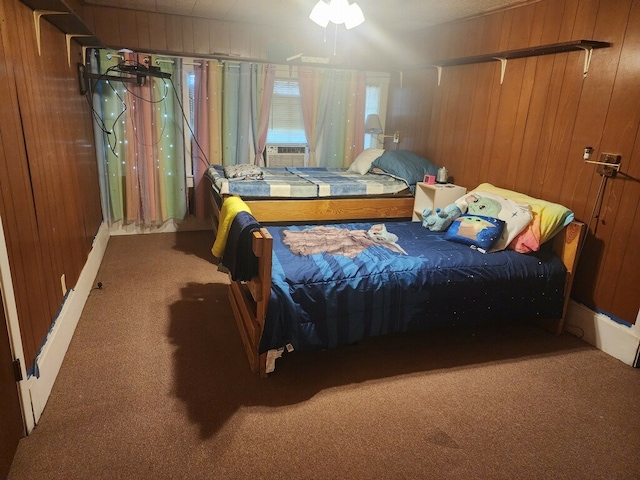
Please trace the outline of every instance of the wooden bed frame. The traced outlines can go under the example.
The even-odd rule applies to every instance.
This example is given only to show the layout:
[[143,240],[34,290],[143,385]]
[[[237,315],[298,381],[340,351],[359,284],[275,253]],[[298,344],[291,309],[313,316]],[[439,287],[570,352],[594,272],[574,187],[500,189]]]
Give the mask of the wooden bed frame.
[[[242,198],[255,218],[261,223],[278,223],[287,224],[299,222],[355,221],[383,218],[389,220],[410,220],[413,214],[414,197],[410,195],[391,195],[385,195],[331,198],[327,197],[304,199],[293,198],[289,199],[249,198]],[[219,195],[210,187],[210,203],[212,219],[217,228],[222,201],[225,199]]]
[[[268,377],[267,369],[268,353],[259,354],[259,345],[270,295],[271,285],[272,250],[273,240],[267,229],[262,228],[253,234],[253,251],[258,259],[258,276],[247,282],[231,281],[229,289],[229,297],[234,315],[252,371],[263,377]],[[586,233],[586,226],[583,222],[574,221],[557,234],[553,241],[553,249],[563,262],[567,270],[564,292],[564,303],[562,317],[558,319],[546,319],[539,322],[543,327],[555,334],[560,334],[563,330],[565,317],[570,299],[570,295],[576,267],[578,262],[579,248],[583,237]],[[269,359],[270,363],[276,359]]]

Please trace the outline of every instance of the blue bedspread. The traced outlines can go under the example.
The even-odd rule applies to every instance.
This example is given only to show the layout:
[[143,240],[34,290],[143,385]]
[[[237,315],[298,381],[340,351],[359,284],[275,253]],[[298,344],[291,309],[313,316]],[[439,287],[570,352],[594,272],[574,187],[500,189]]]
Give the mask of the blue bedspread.
[[[399,237],[398,244],[408,255],[377,245],[367,248],[353,258],[323,253],[302,256],[294,254],[283,242],[283,230],[307,230],[308,226],[268,227],[273,239],[273,261],[272,290],[260,349],[261,353],[290,344],[298,351],[333,348],[383,334],[425,330],[435,326],[475,324],[490,320],[530,320],[536,318],[558,318],[562,315],[565,268],[559,259],[548,249],[532,254],[522,254],[510,250],[487,254],[483,254],[466,246],[445,240],[442,233],[428,231],[418,222],[387,222],[387,230]],[[338,228],[369,230],[371,223],[333,225]]]
[[346,196],[377,195],[393,194],[406,191],[409,185],[405,182],[389,175],[369,173],[364,175],[347,171],[347,169],[335,169],[304,167],[262,168],[263,178],[259,180],[231,179],[226,178],[222,166],[212,165],[207,170],[207,174],[218,193],[222,195],[231,194],[240,195],[244,199],[257,197],[280,198],[308,198]]

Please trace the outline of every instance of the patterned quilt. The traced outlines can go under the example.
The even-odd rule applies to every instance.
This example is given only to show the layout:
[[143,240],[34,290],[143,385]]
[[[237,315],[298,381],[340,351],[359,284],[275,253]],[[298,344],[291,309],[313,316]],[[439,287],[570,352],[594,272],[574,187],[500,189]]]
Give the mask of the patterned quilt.
[[259,180],[240,178],[226,178],[223,166],[213,165],[208,168],[207,174],[218,193],[222,195],[237,194],[244,198],[258,197],[281,198],[309,198],[339,196],[353,196],[391,194],[401,192],[408,189],[408,185],[404,182],[386,174],[377,174],[371,173],[363,175],[342,169],[284,167],[280,168],[262,168],[263,178]]

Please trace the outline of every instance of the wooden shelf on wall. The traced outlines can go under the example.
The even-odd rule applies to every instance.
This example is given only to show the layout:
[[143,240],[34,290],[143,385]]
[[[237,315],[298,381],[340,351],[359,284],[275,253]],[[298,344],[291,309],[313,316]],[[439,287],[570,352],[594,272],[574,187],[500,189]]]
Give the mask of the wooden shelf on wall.
[[85,58],[85,50],[90,47],[100,47],[101,43],[94,33],[68,4],[68,1],[58,0],[19,0],[24,4],[33,10],[33,17],[38,51],[39,55],[41,51],[40,23],[43,18],[59,30],[64,33],[66,38],[67,56],[69,66],[71,66],[70,43],[72,39],[82,46],[82,59],[84,64]]
[[607,42],[588,40],[577,40],[572,41],[505,51],[465,57],[461,57],[437,61],[430,64],[428,67],[438,69],[438,85],[440,84],[441,68],[446,67],[500,61],[502,65],[501,84],[503,79],[507,61],[511,59],[517,59],[529,57],[577,51],[585,51],[585,59],[583,73],[586,77],[589,68],[591,57],[591,52],[595,49],[606,48],[612,45]]
[[19,0],[24,4],[35,12],[37,12],[59,30],[66,34],[78,35],[76,41],[82,45],[100,45],[99,40],[95,37],[93,32],[67,3],[70,3],[60,0]]
[[509,59],[513,59],[552,54],[589,49],[596,49],[609,47],[611,44],[607,42],[588,40],[578,40],[574,41],[545,45],[525,48],[494,53],[465,57],[456,58],[433,62],[432,66],[441,66],[443,67],[496,61],[500,58]]

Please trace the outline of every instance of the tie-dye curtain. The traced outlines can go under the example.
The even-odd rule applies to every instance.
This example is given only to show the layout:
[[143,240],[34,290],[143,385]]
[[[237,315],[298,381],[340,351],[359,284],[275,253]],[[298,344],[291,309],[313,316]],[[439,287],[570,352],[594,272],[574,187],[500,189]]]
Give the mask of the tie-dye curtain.
[[251,107],[252,123],[253,143],[255,154],[255,164],[261,166],[265,165],[263,153],[266,145],[266,140],[268,129],[270,108],[274,85],[276,68],[274,65],[253,64],[251,70]]
[[195,75],[194,96],[194,123],[191,149],[194,189],[194,214],[196,218],[203,219],[207,217],[207,181],[204,176],[208,165],[212,163],[210,159],[210,137],[209,133],[210,123],[210,101],[208,91],[209,76],[215,73],[216,65],[211,62],[203,61],[196,64],[194,70]]
[[[247,62],[232,62],[202,61],[195,67],[195,138],[193,150],[196,216],[205,217],[208,192],[207,182],[203,177],[208,164],[227,165],[254,163],[258,165],[264,165],[263,153],[265,147],[268,125],[268,119],[275,75],[275,66],[267,64],[255,64]],[[206,156],[201,152],[208,152]]]
[[320,89],[322,81],[322,71],[309,67],[299,67],[298,74],[302,114],[303,122],[305,133],[309,147],[309,166],[316,166],[316,135],[317,131],[316,124],[320,94]]
[[[146,227],[161,225],[170,219],[182,220],[186,214],[186,192],[183,147],[182,117],[173,88],[180,92],[180,65],[178,59],[156,63],[156,58],[128,53],[120,54],[100,49],[96,70],[104,75],[100,80],[96,80],[94,92],[99,100],[95,102],[96,131],[101,137],[98,141],[101,178],[104,215],[110,224],[118,222]],[[144,77],[144,84],[108,80],[107,76],[122,76],[115,67],[119,64],[157,67],[172,78]]]
[[222,90],[222,64],[215,60],[209,62],[208,89],[207,87],[209,113],[208,117],[209,125],[209,146],[210,150],[209,158],[210,164],[222,165],[222,114],[222,99],[223,95]]
[[[248,142],[248,122],[243,129],[240,123],[240,78],[241,80],[240,64],[225,62],[223,65],[223,71],[222,130],[222,165],[233,165],[237,163],[248,163],[238,161],[239,154],[238,150],[243,142]],[[246,114],[243,120],[248,121],[249,117]],[[247,101],[249,97],[247,94]]]
[[339,168],[348,167],[356,156],[362,151],[364,140],[364,116],[366,92],[366,73],[360,72],[328,69],[322,70],[307,68],[299,68],[299,80],[304,127],[310,149],[310,166],[318,166],[330,168]]

